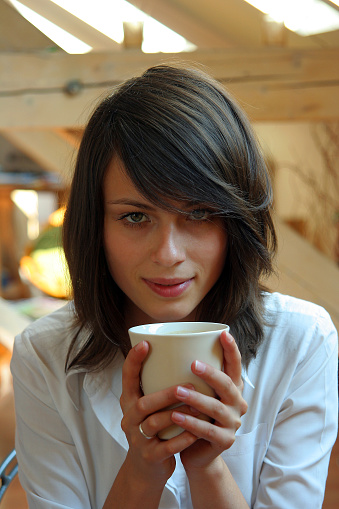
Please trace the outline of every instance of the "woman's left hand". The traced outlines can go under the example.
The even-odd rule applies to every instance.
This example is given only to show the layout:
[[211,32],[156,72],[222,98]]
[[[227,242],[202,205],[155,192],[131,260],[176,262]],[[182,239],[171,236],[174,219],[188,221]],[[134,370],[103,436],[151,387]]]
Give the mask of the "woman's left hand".
[[217,396],[216,398],[204,395],[192,390],[177,388],[177,399],[211,418],[211,422],[205,421],[193,416],[174,411],[172,415],[172,421],[191,433],[200,439],[186,449],[181,452],[181,460],[188,475],[190,470],[203,469],[209,467],[214,460],[220,456],[221,452],[231,447],[235,440],[235,434],[241,423],[241,416],[247,412],[247,404],[242,396],[243,384],[241,373],[241,356],[233,337],[224,331],[221,335],[220,339],[224,352],[224,372],[196,360],[192,365],[192,372],[198,376],[213,388]]

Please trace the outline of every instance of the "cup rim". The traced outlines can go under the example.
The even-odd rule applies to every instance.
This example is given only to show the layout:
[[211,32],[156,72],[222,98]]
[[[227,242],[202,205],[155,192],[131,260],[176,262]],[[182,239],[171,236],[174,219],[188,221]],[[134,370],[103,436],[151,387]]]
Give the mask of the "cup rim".
[[[229,330],[229,326],[227,324],[211,322],[196,322],[165,322],[149,324],[145,324],[132,327],[127,331],[133,333],[131,334],[154,336],[160,335],[165,336],[173,336],[176,331],[174,330],[170,331],[165,329],[171,326],[177,326],[179,330],[178,329],[177,335],[202,334],[206,334],[212,332],[216,332],[225,330]],[[206,330],[198,331],[200,330],[191,330],[193,329],[202,325],[202,324],[206,324]],[[185,331],[184,328],[190,328],[190,330]]]

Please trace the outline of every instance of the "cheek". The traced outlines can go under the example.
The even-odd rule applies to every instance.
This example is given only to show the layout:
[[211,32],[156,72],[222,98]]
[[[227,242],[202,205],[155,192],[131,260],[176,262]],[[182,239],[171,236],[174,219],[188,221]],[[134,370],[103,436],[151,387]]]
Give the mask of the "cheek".
[[205,284],[211,287],[219,278],[223,270],[225,263],[227,251],[227,236],[223,229],[216,228],[201,237],[197,243],[191,244],[191,259],[195,261],[200,267],[203,272],[205,280]]
[[217,230],[210,238],[205,240],[206,251],[204,254],[204,259],[209,260],[212,270],[213,268],[217,271],[221,272],[224,265],[226,259],[227,249],[227,236],[224,230]]
[[104,237],[104,249],[108,266],[111,274],[118,286],[120,281],[128,279],[134,273],[135,269],[140,263],[140,257],[142,249],[136,249],[136,243],[125,237],[127,236],[120,235],[116,232],[107,232]]
[[[114,235],[110,232],[104,229],[104,249],[107,262],[109,269],[114,280],[116,275],[122,267],[123,263],[126,258],[124,254],[123,246],[119,243],[119,239]],[[116,247],[119,246],[119,249]]]

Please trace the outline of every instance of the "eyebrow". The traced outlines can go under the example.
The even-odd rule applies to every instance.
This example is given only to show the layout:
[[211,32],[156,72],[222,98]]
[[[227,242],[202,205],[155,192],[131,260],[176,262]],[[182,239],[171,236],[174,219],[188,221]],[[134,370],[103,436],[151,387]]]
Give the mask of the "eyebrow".
[[[134,200],[127,198],[123,198],[115,200],[108,200],[106,205],[122,205],[136,208],[148,211],[153,212],[155,211],[157,207],[147,203]],[[198,206],[207,208],[211,208],[209,205],[194,201],[192,201],[186,204],[185,208],[181,209],[174,209],[178,212],[185,214],[189,213],[189,209],[193,207]]]
[[122,199],[112,200],[108,200],[107,203],[109,205],[123,205],[150,210],[155,210],[155,207],[146,203],[142,202],[139,202],[135,200],[131,200],[126,198],[120,198]]

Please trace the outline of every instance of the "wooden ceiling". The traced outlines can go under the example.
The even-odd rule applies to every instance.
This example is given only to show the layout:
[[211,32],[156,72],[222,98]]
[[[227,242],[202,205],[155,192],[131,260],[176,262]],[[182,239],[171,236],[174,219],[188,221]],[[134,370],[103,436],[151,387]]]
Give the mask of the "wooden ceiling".
[[126,49],[47,0],[20,0],[27,6],[46,16],[94,47],[94,51],[85,55],[68,55],[25,20],[6,0],[0,0],[0,134],[48,170],[66,174],[69,163],[69,153],[77,142],[77,133],[73,136],[73,132],[82,128],[98,97],[111,86],[159,62],[174,61],[201,66],[222,82],[234,95],[253,121],[334,120],[339,119],[339,31],[308,37],[301,37],[285,29],[272,32],[272,26],[266,23],[262,14],[242,0],[130,0],[134,5],[185,37],[197,46],[197,51],[183,54],[143,54],[140,49]]
[[[130,0],[132,4],[141,9],[182,35],[195,44],[200,48],[213,48],[217,47],[230,48],[260,48],[267,42],[267,33],[269,29],[265,23],[263,14],[243,0]],[[297,48],[307,48],[339,46],[339,31],[305,38],[286,30],[285,39],[286,46]]]
[[[186,38],[200,49],[207,48],[259,48],[266,44],[269,29],[262,13],[243,0],[129,0],[129,2]],[[56,45],[36,29],[15,10],[8,0],[0,0],[0,51],[27,51],[47,49]],[[86,37],[86,29],[89,38],[91,32],[96,32],[97,40],[96,50],[100,49],[100,34],[49,0],[19,0],[25,5],[47,17],[75,35],[82,31],[82,36]],[[339,31],[304,37],[298,35],[286,29],[284,37],[284,46],[303,49],[339,47]],[[118,50],[119,46],[112,41],[106,48]],[[104,47],[104,36],[101,40]]]

